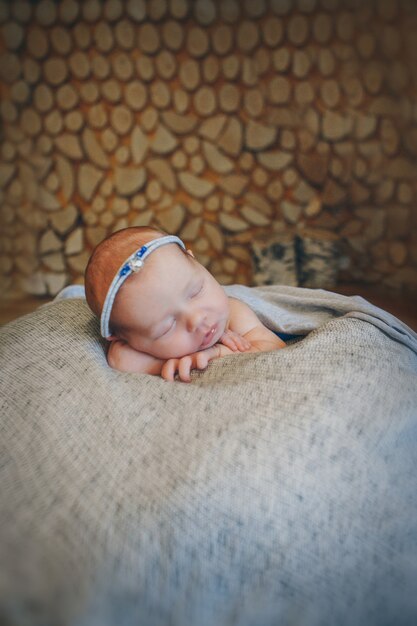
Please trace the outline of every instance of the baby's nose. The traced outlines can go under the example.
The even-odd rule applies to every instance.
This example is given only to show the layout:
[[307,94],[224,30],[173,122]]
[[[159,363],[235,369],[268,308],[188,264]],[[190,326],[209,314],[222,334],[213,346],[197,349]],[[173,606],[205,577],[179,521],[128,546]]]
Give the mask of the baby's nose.
[[194,332],[200,328],[205,325],[205,316],[203,312],[197,309],[190,311],[187,317],[187,327],[189,332]]

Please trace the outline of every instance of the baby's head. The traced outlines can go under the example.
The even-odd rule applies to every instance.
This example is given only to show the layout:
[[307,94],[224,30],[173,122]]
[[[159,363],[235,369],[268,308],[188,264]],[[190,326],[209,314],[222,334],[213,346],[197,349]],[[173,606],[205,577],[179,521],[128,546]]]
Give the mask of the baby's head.
[[[228,299],[223,289],[206,269],[194,259],[192,253],[182,248],[182,241],[171,242],[164,233],[146,227],[132,227],[116,232],[98,245],[90,258],[85,275],[86,299],[92,311],[101,318],[103,334],[110,340],[117,338],[125,340],[132,348],[162,359],[182,356],[207,348],[218,341],[226,328],[229,317],[229,306]],[[136,251],[140,269],[134,272],[126,263]],[[141,267],[141,254],[144,260]]]

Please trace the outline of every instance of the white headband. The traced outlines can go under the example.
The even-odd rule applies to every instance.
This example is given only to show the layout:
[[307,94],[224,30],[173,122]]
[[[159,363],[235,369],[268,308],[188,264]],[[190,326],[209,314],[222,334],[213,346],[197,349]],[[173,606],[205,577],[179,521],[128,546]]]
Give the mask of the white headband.
[[107,339],[111,334],[109,324],[111,313],[115,298],[121,286],[130,275],[137,272],[141,269],[146,258],[154,251],[160,247],[167,244],[176,243],[185,250],[185,245],[178,237],[169,235],[159,238],[153,240],[144,245],[127,258],[117,272],[108,290],[104,303],[101,315],[100,322],[101,335]]

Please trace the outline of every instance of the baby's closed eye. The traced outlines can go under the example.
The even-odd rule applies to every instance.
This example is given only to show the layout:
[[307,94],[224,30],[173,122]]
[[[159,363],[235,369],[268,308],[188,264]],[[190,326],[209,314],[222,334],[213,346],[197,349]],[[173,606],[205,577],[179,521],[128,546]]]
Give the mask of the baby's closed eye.
[[158,332],[157,336],[153,339],[159,339],[169,334],[171,330],[175,327],[176,321],[176,320],[177,319],[173,318],[167,327],[166,327],[160,332]]
[[202,282],[196,285],[192,290],[190,294],[190,297],[191,299],[196,297],[202,292],[204,284],[203,280]]

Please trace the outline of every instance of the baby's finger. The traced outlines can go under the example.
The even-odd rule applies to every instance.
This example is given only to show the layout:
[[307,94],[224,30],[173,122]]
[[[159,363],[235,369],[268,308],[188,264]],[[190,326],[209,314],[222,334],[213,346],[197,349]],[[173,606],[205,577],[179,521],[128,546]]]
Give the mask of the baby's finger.
[[229,331],[226,338],[227,342],[222,342],[228,347],[234,351],[244,351],[250,349],[250,343],[241,335],[237,333]]
[[175,375],[177,367],[177,363],[176,359],[171,359],[167,361],[166,361],[163,366],[161,372],[161,376],[166,380],[173,383]]
[[192,360],[190,356],[185,356],[180,359],[179,363],[179,367],[178,371],[180,379],[184,382],[190,382],[191,378],[190,373],[192,364]]
[[239,351],[243,351],[250,348],[250,344],[249,343],[243,336],[238,333],[233,333],[233,338],[236,346]]
[[233,351],[237,351],[239,349],[233,336],[229,333],[225,333],[221,336],[220,341],[221,343]]
[[250,349],[251,345],[249,341],[245,338],[244,337],[239,335],[237,340],[237,344],[239,348],[240,351],[245,351],[249,349]]
[[209,361],[208,355],[203,352],[199,352],[196,356],[196,368],[200,370],[204,370],[207,366]]

